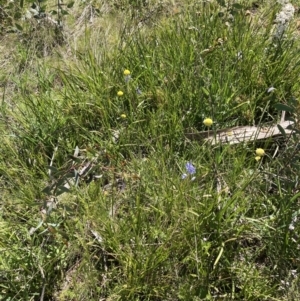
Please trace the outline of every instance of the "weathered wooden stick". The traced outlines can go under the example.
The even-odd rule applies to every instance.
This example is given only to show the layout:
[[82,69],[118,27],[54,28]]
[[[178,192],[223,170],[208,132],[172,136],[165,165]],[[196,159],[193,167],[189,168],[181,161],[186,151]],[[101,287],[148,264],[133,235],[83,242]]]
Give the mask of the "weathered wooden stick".
[[[282,134],[276,124],[272,126],[245,126],[229,128],[221,130],[213,131],[213,130],[201,132],[191,133],[187,133],[186,136],[189,139],[199,141],[209,141],[212,145],[221,144],[236,144],[249,141],[266,139],[267,138],[277,136]],[[285,130],[286,135],[293,131],[291,128],[295,122],[287,121],[282,121],[278,124]]]

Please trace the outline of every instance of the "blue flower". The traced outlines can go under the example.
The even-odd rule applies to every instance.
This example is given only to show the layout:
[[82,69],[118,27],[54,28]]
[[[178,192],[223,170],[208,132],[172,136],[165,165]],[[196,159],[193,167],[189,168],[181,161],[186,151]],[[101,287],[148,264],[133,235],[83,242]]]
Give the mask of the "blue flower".
[[[185,166],[186,168],[186,173],[182,174],[181,178],[184,179],[188,177],[188,175],[192,175],[196,173],[196,169],[193,165],[192,163],[188,162],[187,162]],[[196,178],[194,177],[193,176],[192,181]]]
[[192,163],[188,162],[187,162],[185,166],[187,171],[187,173],[191,175],[196,173],[196,168],[194,167]]

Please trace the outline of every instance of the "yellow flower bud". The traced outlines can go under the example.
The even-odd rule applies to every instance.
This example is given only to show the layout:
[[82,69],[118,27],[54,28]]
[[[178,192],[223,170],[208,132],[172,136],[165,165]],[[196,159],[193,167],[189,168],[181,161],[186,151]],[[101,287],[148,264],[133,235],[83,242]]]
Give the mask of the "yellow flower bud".
[[120,117],[124,119],[127,117],[126,114],[121,114]]
[[257,161],[261,160],[261,156],[256,156],[255,159]]
[[265,154],[265,153],[264,149],[260,148],[257,148],[256,151],[256,155],[261,157],[262,156],[266,155]]
[[118,91],[117,94],[119,96],[123,96],[124,93],[122,91]]
[[205,126],[209,127],[213,124],[213,120],[210,118],[205,118],[203,122]]
[[124,75],[127,75],[125,76],[130,75],[131,72],[127,69],[125,70],[124,71]]

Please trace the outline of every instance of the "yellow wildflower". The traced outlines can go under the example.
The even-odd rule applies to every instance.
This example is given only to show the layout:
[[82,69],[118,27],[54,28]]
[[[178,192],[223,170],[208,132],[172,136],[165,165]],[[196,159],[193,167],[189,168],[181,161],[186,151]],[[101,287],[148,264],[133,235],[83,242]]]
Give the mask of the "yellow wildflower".
[[260,148],[257,148],[256,151],[256,155],[261,157],[262,156],[266,155],[265,154],[265,153],[264,149]]
[[127,75],[125,76],[130,75],[131,72],[127,69],[125,70],[124,71],[124,75]]
[[203,122],[205,126],[209,127],[213,124],[213,120],[210,118],[205,118]]
[[117,94],[119,96],[123,96],[124,92],[123,94],[123,91],[118,91]]
[[255,159],[257,161],[261,160],[261,156],[256,156]]
[[121,114],[120,117],[124,119],[127,117],[126,114]]

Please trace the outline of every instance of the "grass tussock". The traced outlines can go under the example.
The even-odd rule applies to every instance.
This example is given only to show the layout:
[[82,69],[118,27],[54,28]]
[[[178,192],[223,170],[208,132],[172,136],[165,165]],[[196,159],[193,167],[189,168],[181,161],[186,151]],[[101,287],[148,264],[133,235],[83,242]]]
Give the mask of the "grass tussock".
[[[285,5],[271,1],[255,2],[209,1],[166,2],[125,0],[108,3],[93,2],[70,5],[69,14],[63,17],[64,26],[58,28],[43,21],[23,20],[21,33],[9,32],[2,36],[1,56],[0,153],[0,299],[7,300],[238,300],[297,300],[299,296],[299,125],[299,87],[298,76],[300,71],[299,36],[297,29],[297,7],[290,20],[278,24],[279,13]],[[283,112],[286,118],[294,122],[294,132],[265,140],[233,145],[211,145],[205,141],[193,142],[184,136],[189,131],[214,131],[235,126],[277,124]],[[11,49],[11,56],[5,55]]]

